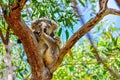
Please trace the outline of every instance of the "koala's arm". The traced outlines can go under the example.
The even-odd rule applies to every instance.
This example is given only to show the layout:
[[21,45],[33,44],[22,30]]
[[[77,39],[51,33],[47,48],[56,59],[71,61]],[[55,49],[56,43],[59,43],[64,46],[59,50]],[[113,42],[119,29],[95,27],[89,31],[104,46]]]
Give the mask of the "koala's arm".
[[35,32],[33,32],[35,37],[38,43],[39,41],[39,33],[34,31]]
[[43,40],[48,46],[52,46],[56,45],[56,41],[50,36],[43,32],[42,32],[40,37],[42,38],[40,39],[44,39]]

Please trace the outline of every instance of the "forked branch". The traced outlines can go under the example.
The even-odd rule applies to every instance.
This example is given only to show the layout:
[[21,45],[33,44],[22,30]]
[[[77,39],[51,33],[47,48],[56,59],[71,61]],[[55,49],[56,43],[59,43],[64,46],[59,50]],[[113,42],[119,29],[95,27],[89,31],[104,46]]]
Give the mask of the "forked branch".
[[91,19],[85,24],[75,33],[71,36],[71,37],[61,49],[60,54],[57,61],[53,67],[53,69],[52,67],[50,71],[53,72],[58,68],[62,61],[64,57],[69,50],[70,49],[71,49],[74,44],[84,35],[93,28],[94,28],[95,25],[103,19],[106,15],[111,14],[120,16],[120,11],[113,9],[107,8],[109,9],[104,10],[96,15],[95,17]]

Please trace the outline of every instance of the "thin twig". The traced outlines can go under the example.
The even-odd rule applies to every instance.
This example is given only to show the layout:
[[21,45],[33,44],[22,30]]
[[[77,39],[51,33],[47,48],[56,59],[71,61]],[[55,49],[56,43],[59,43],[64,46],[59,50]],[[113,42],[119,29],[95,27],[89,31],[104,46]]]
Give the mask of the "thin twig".
[[1,31],[0,30],[0,35],[4,45],[5,45],[6,52],[6,56],[8,64],[8,70],[7,79],[9,75],[10,79],[14,80],[13,71],[12,62],[10,52],[9,41],[9,37],[10,33],[9,35],[10,28],[8,27],[6,31],[7,31],[6,34],[5,39],[4,37]]
[[5,39],[3,35],[1,29],[0,32],[0,36],[3,43],[5,43]]
[[120,0],[115,0],[119,8],[120,10]]
[[6,43],[8,46],[9,41],[10,29],[10,27],[8,26],[6,34]]
[[10,76],[11,74],[11,79],[14,80],[13,69],[11,57],[10,52],[9,39],[9,37],[10,33],[9,35],[10,30],[9,26],[8,26],[6,34],[6,39],[5,43],[6,41],[5,45],[6,51],[6,55],[8,63],[8,72]]

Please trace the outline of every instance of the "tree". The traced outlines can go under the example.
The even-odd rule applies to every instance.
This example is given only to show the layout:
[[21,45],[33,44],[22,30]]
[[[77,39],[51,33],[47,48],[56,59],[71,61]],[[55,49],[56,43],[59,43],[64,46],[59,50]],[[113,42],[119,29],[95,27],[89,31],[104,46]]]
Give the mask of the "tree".
[[[85,24],[75,33],[71,36],[71,37],[62,48],[61,48],[59,57],[57,61],[50,70],[46,70],[46,68],[41,57],[37,55],[39,54],[38,51],[37,42],[32,32],[25,23],[24,19],[24,15],[25,17],[27,16],[31,17],[32,16],[42,17],[46,15],[49,15],[46,17],[52,17],[53,20],[57,21],[63,21],[63,24],[67,26],[72,26],[73,24],[74,23],[70,21],[72,21],[76,22],[75,19],[77,19],[77,16],[74,11],[71,11],[72,9],[71,8],[68,12],[69,9],[65,9],[64,11],[65,6],[69,6],[67,7],[72,8],[69,3],[74,3],[74,9],[76,12],[77,14],[77,8],[75,8],[76,4],[76,2],[75,0],[71,0],[71,2],[68,0],[64,1],[61,0],[60,2],[58,1],[58,4],[55,4],[57,1],[48,1],[46,0],[42,2],[39,0],[28,1],[28,4],[26,4],[27,0],[19,0],[15,1],[13,0],[8,1],[10,2],[2,1],[0,3],[5,21],[7,22],[8,27],[5,38],[4,35],[3,36],[2,31],[0,31],[0,35],[3,43],[4,43],[6,49],[6,53],[10,54],[9,42],[9,37],[10,29],[13,31],[16,36],[20,38],[24,47],[25,52],[29,62],[30,68],[31,66],[32,79],[35,80],[43,80],[46,76],[49,80],[50,79],[52,78],[51,73],[55,72],[63,60],[63,59],[66,54],[78,40],[95,26],[100,21],[107,15],[109,14],[120,15],[120,12],[114,9],[111,9],[107,7],[107,1],[108,0],[101,0],[100,3],[101,8],[100,10],[95,17],[91,19]],[[117,74],[111,69],[106,65],[99,55],[97,50],[94,45],[91,39],[89,39],[92,45],[93,49],[93,51],[98,62],[103,63],[104,66],[108,69],[112,76],[119,79],[120,77],[118,74]],[[21,15],[22,10],[24,10],[23,7],[29,7],[29,2],[32,2],[33,10],[35,10],[32,15],[30,13],[30,16],[26,14],[22,13]],[[63,14],[61,13],[65,13],[61,16],[61,18],[57,20],[55,14],[51,16],[50,13],[57,13],[56,16]],[[51,7],[46,3],[51,3],[52,5]],[[60,8],[59,8],[61,4],[63,4],[65,5]],[[39,11],[35,11],[37,10],[41,10],[40,11],[39,15],[37,15]],[[84,3],[81,2],[83,1],[80,1],[83,5],[84,7]],[[49,10],[47,12],[47,10],[49,6]],[[9,65],[9,69],[11,66],[12,65]],[[56,6],[57,6],[55,9],[53,8]],[[9,72],[12,73],[12,70]],[[78,12],[79,18],[80,16]],[[42,7],[37,7],[40,6]],[[73,12],[74,14],[72,14]],[[22,18],[23,16],[23,20]],[[66,18],[70,18],[68,19]],[[66,32],[67,34],[67,31]],[[60,35],[60,32],[59,33]],[[71,20],[70,19],[71,18]]]

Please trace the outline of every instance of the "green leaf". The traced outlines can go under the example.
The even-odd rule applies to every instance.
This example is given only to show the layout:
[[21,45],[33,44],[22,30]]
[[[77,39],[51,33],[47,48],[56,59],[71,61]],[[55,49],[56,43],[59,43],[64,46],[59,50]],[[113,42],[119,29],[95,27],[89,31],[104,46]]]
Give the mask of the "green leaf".
[[84,8],[85,6],[85,5],[83,1],[81,0],[79,0],[79,1]]
[[27,17],[27,14],[22,14],[22,17]]
[[90,0],[91,3],[95,3],[97,1],[95,0]]
[[67,41],[69,37],[69,33],[68,30],[65,31],[66,35],[66,39]]
[[62,28],[60,28],[58,32],[58,36],[60,36],[62,32]]
[[21,73],[20,74],[20,75],[23,79],[24,75]]

